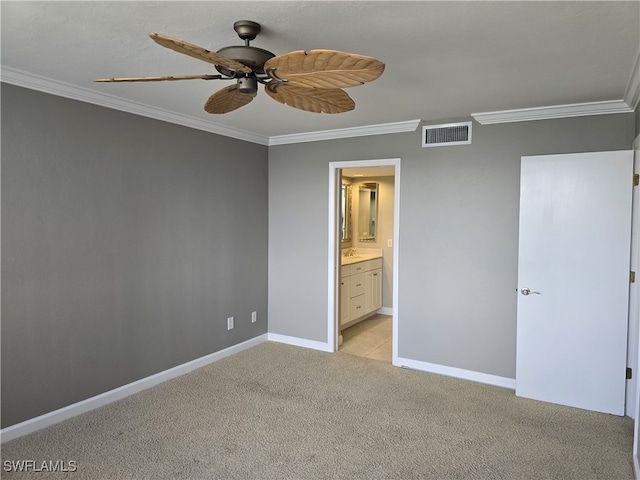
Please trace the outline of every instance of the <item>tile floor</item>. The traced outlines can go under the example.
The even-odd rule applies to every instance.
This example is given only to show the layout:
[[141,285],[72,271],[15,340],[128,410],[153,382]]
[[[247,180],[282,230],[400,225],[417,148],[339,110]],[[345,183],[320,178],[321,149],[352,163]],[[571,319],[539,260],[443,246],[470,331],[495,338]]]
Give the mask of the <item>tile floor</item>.
[[343,339],[343,343],[338,349],[343,352],[372,359],[392,362],[392,317],[385,315],[375,315],[352,326],[342,331]]

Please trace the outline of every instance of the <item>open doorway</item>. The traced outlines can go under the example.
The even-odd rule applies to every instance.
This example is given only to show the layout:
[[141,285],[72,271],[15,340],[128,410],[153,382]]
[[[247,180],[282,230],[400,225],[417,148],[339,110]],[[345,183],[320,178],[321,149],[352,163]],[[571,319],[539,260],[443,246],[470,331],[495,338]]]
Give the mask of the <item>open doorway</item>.
[[340,162],[330,163],[329,216],[329,272],[328,329],[329,351],[337,351],[343,343],[351,352],[397,364],[398,324],[397,301],[399,210],[400,186],[400,159],[383,159]]

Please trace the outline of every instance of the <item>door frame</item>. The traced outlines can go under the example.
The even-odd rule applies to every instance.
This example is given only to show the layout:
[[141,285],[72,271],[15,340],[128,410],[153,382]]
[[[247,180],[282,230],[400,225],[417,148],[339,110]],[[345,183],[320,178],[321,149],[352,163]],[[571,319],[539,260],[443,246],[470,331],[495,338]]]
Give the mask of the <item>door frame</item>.
[[340,253],[341,249],[338,237],[339,209],[339,188],[341,184],[341,172],[344,168],[394,166],[394,216],[393,239],[392,306],[392,365],[399,365],[398,360],[398,286],[399,252],[400,198],[400,158],[390,158],[388,159],[380,159],[345,161],[329,162],[329,182],[328,269],[328,290],[327,343],[329,352],[336,352],[338,348],[339,297]]
[[[634,418],[634,435],[632,448],[634,473],[636,479],[640,479],[640,463],[639,459],[640,429],[640,383],[637,378],[640,373],[640,286],[637,279],[635,283],[630,284],[629,323],[629,336],[628,359],[627,365],[632,367],[634,382],[627,382],[627,390],[626,415]],[[640,269],[640,260],[638,252],[640,245],[640,194],[639,187],[634,187],[632,214],[632,236],[631,243],[632,247],[631,270],[638,274]],[[634,156],[634,173],[640,174],[640,133],[633,142]]]

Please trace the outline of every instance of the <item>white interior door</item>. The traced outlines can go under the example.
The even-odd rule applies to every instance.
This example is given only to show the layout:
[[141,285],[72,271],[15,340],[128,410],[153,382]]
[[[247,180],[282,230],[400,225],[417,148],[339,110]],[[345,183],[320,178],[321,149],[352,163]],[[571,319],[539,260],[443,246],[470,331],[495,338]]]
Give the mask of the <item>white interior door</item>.
[[517,330],[516,393],[519,396],[617,415],[624,415],[632,192],[633,154],[630,150],[579,154],[522,157],[521,172]]

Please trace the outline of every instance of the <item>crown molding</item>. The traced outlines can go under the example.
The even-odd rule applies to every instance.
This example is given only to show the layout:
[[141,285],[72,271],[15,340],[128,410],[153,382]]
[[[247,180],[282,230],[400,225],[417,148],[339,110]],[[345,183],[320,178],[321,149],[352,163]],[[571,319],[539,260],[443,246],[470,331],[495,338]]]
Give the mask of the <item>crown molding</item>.
[[284,135],[269,137],[269,146],[298,143],[326,140],[349,138],[364,136],[396,133],[411,132],[416,130],[421,121],[421,119],[414,120],[373,125],[321,131]]
[[640,102],[640,51],[639,49],[632,71],[625,93],[624,98],[625,101],[630,108],[635,111],[635,110]]
[[32,74],[24,71],[3,66],[0,72],[0,81],[22,87],[55,95],[143,116],[221,135],[267,146],[362,136],[414,131],[421,120],[321,131],[268,137],[237,129],[208,122],[192,117],[179,114],[133,101],[124,100],[111,95],[99,93],[92,90],[67,83]]
[[22,87],[38,91],[126,112],[217,134],[262,145],[268,145],[268,137],[237,129],[208,122],[189,116],[179,114],[133,101],[124,100],[111,95],[99,93],[85,88],[59,81],[53,80],[16,69],[3,66],[0,72],[0,81]]
[[640,101],[640,49],[636,56],[630,77],[622,100],[605,101],[533,108],[477,113],[471,114],[474,119],[483,125],[487,124],[506,123],[525,121],[608,114],[631,113],[635,111]]
[[[253,143],[270,146],[386,134],[411,132],[416,130],[421,120],[415,120],[364,126],[267,137],[242,130],[204,121],[194,117],[179,114],[159,108],[101,93],[82,87],[32,74],[24,71],[3,66],[0,71],[0,81],[22,87],[151,118]],[[633,112],[640,101],[640,52],[638,53],[625,94],[624,100],[617,100],[500,111],[476,113],[470,115],[482,125],[594,115],[628,113]]]
[[573,104],[523,109],[508,110],[491,112],[475,113],[471,114],[473,118],[482,125],[505,123],[563,118],[596,115],[611,114],[630,113],[634,111],[624,100],[607,101]]

